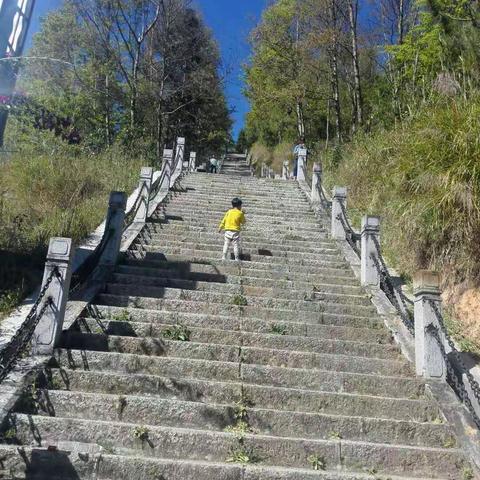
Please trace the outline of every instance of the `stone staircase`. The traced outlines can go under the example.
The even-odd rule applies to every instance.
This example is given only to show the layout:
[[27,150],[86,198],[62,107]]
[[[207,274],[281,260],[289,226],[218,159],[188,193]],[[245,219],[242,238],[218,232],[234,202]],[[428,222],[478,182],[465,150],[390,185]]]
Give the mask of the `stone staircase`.
[[[436,405],[426,397],[424,385],[414,374],[333,241],[328,238],[296,182],[256,179],[247,175],[247,166],[225,164],[223,176],[199,173],[186,176],[164,210],[157,212],[148,224],[149,244],[137,244],[116,270],[86,315],[65,335],[48,368],[18,405],[0,450],[0,478],[130,480],[242,480],[467,479],[473,477],[452,432]],[[244,260],[240,263],[220,261],[223,236],[217,233],[218,224],[233,195],[243,198],[248,223],[243,235]]]

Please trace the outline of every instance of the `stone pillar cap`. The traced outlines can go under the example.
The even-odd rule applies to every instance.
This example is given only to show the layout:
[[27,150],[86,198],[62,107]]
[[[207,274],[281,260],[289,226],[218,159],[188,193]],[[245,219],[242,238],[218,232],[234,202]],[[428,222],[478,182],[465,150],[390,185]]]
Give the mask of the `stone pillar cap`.
[[347,189],[346,187],[334,186],[332,195],[335,197],[346,198],[347,194]]
[[313,171],[317,173],[321,172],[321,167],[318,163],[314,163],[313,167]]
[[49,242],[49,246],[47,256],[47,261],[56,261],[68,262],[73,254],[72,244],[72,240],[70,238],[58,237],[52,237]]
[[196,152],[190,152],[190,157],[196,157]]
[[173,149],[164,149],[163,152],[163,156],[172,156],[173,154]]
[[307,149],[303,148],[300,148],[298,151],[298,155],[301,156],[306,156],[307,154]]
[[379,230],[380,228],[380,216],[364,215],[362,218],[362,230]]
[[151,167],[142,167],[140,176],[143,178],[151,178],[153,175],[153,168]]
[[183,137],[177,137],[177,144],[185,144],[185,138]]
[[426,294],[427,293],[439,295],[440,293],[440,276],[438,272],[429,270],[420,270],[415,273],[413,280],[414,295]]

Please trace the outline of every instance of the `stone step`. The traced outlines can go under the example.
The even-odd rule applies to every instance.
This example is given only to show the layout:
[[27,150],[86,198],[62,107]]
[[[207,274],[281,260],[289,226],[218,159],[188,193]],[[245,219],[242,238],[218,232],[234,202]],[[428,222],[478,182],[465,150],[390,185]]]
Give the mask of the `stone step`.
[[[40,401],[34,408],[23,410],[19,413],[49,416],[72,419],[95,420],[156,426],[175,427],[214,431],[228,431],[238,425],[238,407],[232,401],[228,404],[207,404],[200,402],[156,398],[135,395],[123,396],[107,394],[44,390],[39,393],[40,398],[48,401]],[[264,409],[254,406],[242,411],[249,432],[262,435],[323,440],[336,439],[415,446],[441,447],[452,442],[452,433],[448,426],[442,425],[366,417],[345,416],[272,409]]]
[[[217,313],[209,314],[204,314],[188,309],[184,312],[177,310],[159,310],[143,309],[132,307],[128,308],[98,304],[90,305],[91,315],[98,319],[129,320],[137,322],[180,324],[210,328],[210,327],[228,330],[240,330],[264,332],[271,332],[273,326],[285,325],[289,333],[304,336],[320,336],[325,334],[325,329],[337,328],[350,329],[364,329],[382,334],[386,332],[385,326],[381,318],[366,318],[332,314],[315,315],[312,317],[305,315],[300,319],[279,321],[276,317],[270,320],[256,317],[254,310],[251,316],[245,317],[240,310],[229,314],[223,315]],[[363,341],[362,333],[358,333],[357,340]]]
[[[274,247],[268,247],[260,244],[254,245],[245,244],[242,240],[241,244],[243,253],[252,255],[280,257],[289,259],[293,258],[304,259],[315,259],[320,258],[324,260],[344,261],[344,258],[338,250],[330,249],[310,249],[312,251],[304,251],[309,249],[299,249],[295,247],[285,248],[281,245]],[[180,239],[167,239],[160,237],[148,244],[148,251],[163,251],[178,248],[202,251],[209,253],[217,253],[222,250],[224,242],[223,235],[219,234],[215,242],[207,243],[203,243],[193,238],[187,241]]]
[[345,470],[354,471],[370,468],[381,474],[410,474],[413,479],[417,476],[442,475],[457,475],[465,462],[460,451],[456,449],[417,447],[398,445],[376,444],[343,440],[327,440],[301,439],[263,435],[246,434],[240,442],[236,436],[229,433],[167,427],[148,426],[143,438],[135,438],[136,429],[143,427],[136,424],[120,422],[109,422],[25,415],[17,414],[13,416],[18,440],[25,445],[47,446],[57,441],[71,441],[111,446],[117,449],[119,454],[129,451],[136,451],[148,457],[225,462],[232,458],[235,452],[250,452],[250,456],[264,466],[284,466],[300,468],[310,467],[309,457],[316,454],[325,464],[325,468],[332,470],[341,465]]
[[134,301],[145,308],[158,308],[164,301],[173,300],[190,302],[203,305],[208,308],[219,304],[224,307],[237,306],[243,307],[248,306],[253,308],[292,312],[302,316],[302,312],[331,313],[338,313],[363,316],[375,315],[376,311],[372,305],[354,303],[345,298],[341,304],[336,296],[332,296],[333,302],[328,301],[328,294],[323,294],[325,300],[316,300],[310,296],[302,300],[293,300],[278,298],[267,298],[256,296],[236,295],[169,288],[138,285],[126,285],[107,283],[104,294],[125,298],[128,306]]
[[[308,290],[282,289],[233,284],[206,282],[193,281],[177,279],[114,273],[111,278],[109,285],[116,285],[133,286],[138,289],[142,287],[157,287],[162,289],[166,293],[161,298],[168,298],[167,293],[173,290],[183,290],[202,292],[208,292],[225,295],[244,295],[247,301],[249,297],[260,297],[264,299],[280,299],[298,301],[302,301],[306,299],[309,301],[321,300],[327,302],[336,302],[344,304],[361,305],[371,305],[370,301],[365,294],[345,293],[330,292],[328,287],[324,288],[317,286]],[[131,293],[136,293],[133,289]]]
[[[248,227],[244,230],[243,234],[252,236],[257,234],[262,237],[269,236],[281,237],[289,235],[293,236],[308,237],[313,240],[316,239],[326,239],[328,235],[320,226],[316,226],[300,228],[292,227],[288,225],[270,225],[266,224],[261,226],[257,225],[249,229]],[[177,233],[182,234],[185,232],[211,233],[218,231],[220,221],[207,224],[201,222],[194,224],[188,224],[180,222],[166,222],[161,219],[151,220],[147,224],[156,226],[158,232],[160,228],[171,233]]]
[[[379,359],[374,357],[332,353],[322,353],[318,351],[322,341],[313,342],[301,337],[295,341],[280,335],[257,334],[256,337],[250,336],[250,345],[213,343],[214,342],[177,341],[159,337],[140,337],[74,332],[64,332],[60,346],[66,349],[112,352],[179,358],[209,360],[228,362],[240,362],[247,364],[309,369],[313,372],[317,369],[377,375],[412,376],[412,370],[406,362],[399,359]],[[334,345],[338,351],[354,350],[354,345],[364,354],[368,352],[368,344],[352,344],[342,350],[342,341],[335,340],[329,342],[323,340],[324,344]]]
[[236,286],[264,288],[278,290],[283,292],[290,290],[314,290],[320,292],[324,291],[334,293],[356,295],[366,295],[365,290],[361,287],[352,279],[341,284],[329,283],[330,277],[317,277],[317,281],[286,280],[284,277],[270,278],[254,277],[255,271],[251,272],[251,276],[244,275],[240,276],[232,269],[231,273],[223,274],[216,272],[211,268],[212,273],[191,271],[187,268],[174,270],[175,269],[164,269],[143,267],[139,267],[128,265],[117,265],[113,279],[116,275],[124,277],[129,276],[137,276],[146,279],[155,281],[159,280],[176,282],[177,281],[192,282],[200,286],[204,283],[208,284],[212,283],[218,286],[223,284],[226,288],[230,286]]
[[[317,257],[312,257],[308,255],[303,259],[301,255],[291,254],[284,256],[276,256],[260,255],[253,253],[246,251],[242,251],[242,263],[248,263],[250,268],[264,268],[269,265],[285,265],[290,271],[299,272],[305,269],[310,271],[310,273],[326,273],[318,270],[333,269],[342,270],[342,273],[348,272],[352,275],[349,265],[344,260],[340,258],[336,260],[330,259],[325,259],[321,256]],[[131,251],[131,255],[143,255],[146,261],[178,261],[178,259],[189,259],[195,263],[200,262],[209,263],[222,261],[222,248],[214,249],[209,251],[184,248],[161,247],[157,248],[147,245],[140,247],[137,245],[132,246]]]
[[[134,318],[129,311],[121,310],[113,314],[113,319],[89,318],[82,319],[79,325],[82,331],[115,335],[132,336],[163,336],[166,330],[171,330],[172,325],[180,325],[189,328],[192,342],[211,343],[254,345],[263,345],[274,342],[278,345],[283,344],[293,347],[297,345],[311,345],[311,349],[320,353],[329,353],[327,340],[344,341],[351,341],[357,343],[382,344],[392,344],[391,334],[385,329],[359,328],[342,327],[326,325],[314,325],[290,323],[286,322],[282,324],[260,322],[253,319],[227,319],[215,317],[203,317],[199,315],[169,316],[162,318]],[[272,335],[271,338],[264,335]]]
[[307,386],[303,388],[287,388],[256,385],[241,382],[224,382],[187,378],[180,379],[144,374],[131,375],[109,371],[105,372],[64,368],[60,369],[48,369],[46,381],[40,383],[51,389],[93,393],[105,393],[119,395],[141,395],[157,398],[196,401],[206,404],[228,404],[236,402],[244,396],[254,406],[261,408],[310,413],[320,413],[389,419],[438,424],[444,423],[444,419],[433,404],[422,399],[407,399],[361,395],[349,393],[307,390]]
[[55,353],[55,362],[51,365],[75,369],[85,369],[134,374],[146,374],[160,376],[169,376],[180,379],[193,378],[226,382],[235,382],[241,381],[260,385],[293,388],[303,388],[307,386],[312,390],[353,393],[365,395],[399,398],[420,398],[424,391],[424,383],[421,379],[395,376],[387,376],[341,372],[282,367],[234,362],[225,362],[210,360],[164,357],[112,352],[102,352],[58,349]]
[[123,265],[136,267],[144,271],[161,270],[171,270],[174,274],[183,273],[207,273],[212,281],[221,282],[224,276],[231,274],[239,276],[257,279],[296,281],[300,280],[313,283],[326,283],[334,285],[359,285],[358,280],[356,280],[351,269],[340,269],[324,268],[312,271],[312,268],[300,265],[276,264],[268,264],[256,262],[243,261],[239,264],[232,262],[223,262],[217,258],[207,259],[190,259],[186,256],[170,255],[169,260],[161,259],[147,254],[145,258],[127,258],[123,260]]
[[[297,249],[301,251],[308,249],[331,250],[338,251],[338,247],[333,241],[326,238],[322,240],[314,240],[306,236],[294,235],[285,235],[284,237],[260,236],[246,232],[242,232],[242,244],[252,247],[257,246],[263,246],[266,248],[274,247],[279,245],[279,240],[281,240],[281,246],[287,248]],[[159,230],[159,233],[151,232],[150,241],[154,244],[158,242],[162,242],[168,240],[187,241],[192,238],[201,243],[223,242],[222,237],[216,232],[196,233],[192,235],[184,234],[186,235],[171,234],[164,230]]]
[[[296,245],[292,246],[276,243],[276,244],[257,241],[256,242],[246,241],[242,238],[242,246],[246,251],[254,251],[263,250],[270,252],[274,255],[289,253],[309,254],[313,256],[340,257],[341,255],[338,249],[318,246],[309,247],[305,246],[300,247]],[[180,246],[189,248],[204,249],[208,250],[214,247],[218,252],[218,248],[223,246],[224,240],[223,235],[217,233],[216,236],[212,236],[211,241],[206,241],[194,235],[188,238],[187,236],[181,237],[177,235],[169,235],[157,234],[151,238],[149,245],[153,247],[172,246]]]
[[261,307],[252,305],[242,306],[231,304],[200,302],[190,300],[172,299],[157,299],[153,298],[108,294],[104,293],[97,296],[95,304],[98,308],[99,305],[119,307],[128,309],[133,308],[144,310],[168,311],[179,313],[187,313],[192,312],[210,315],[232,316],[246,318],[253,318],[281,323],[285,321],[324,324],[332,322],[339,324],[355,326],[361,324],[365,325],[369,320],[377,318],[377,315],[364,315],[358,312],[356,307],[348,307],[336,305],[324,305],[324,310],[303,310],[303,311]]
[[[82,448],[88,451],[92,448],[88,445],[77,444],[79,450],[50,450],[38,447],[22,447],[22,458],[18,454],[18,447],[0,445],[0,454],[4,460],[5,470],[10,471],[16,480],[88,480],[116,480],[120,479],[137,480],[183,480],[189,478],[197,480],[210,480],[214,479],[231,480],[372,480],[372,474],[352,473],[333,471],[315,471],[311,469],[300,469],[276,467],[264,467],[256,465],[242,465],[231,463],[220,463],[201,461],[155,458],[138,455],[131,451],[129,455],[115,455],[112,448],[97,447],[98,454],[81,454]],[[375,475],[375,480],[409,480],[404,477]],[[424,480],[416,476],[418,480]]]

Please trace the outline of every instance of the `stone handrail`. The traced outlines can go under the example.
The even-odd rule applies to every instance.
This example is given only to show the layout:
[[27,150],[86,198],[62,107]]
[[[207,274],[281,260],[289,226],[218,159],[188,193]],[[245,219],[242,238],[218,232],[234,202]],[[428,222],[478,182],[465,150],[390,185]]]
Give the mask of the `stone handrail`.
[[[85,245],[78,248],[76,262],[73,261],[73,251],[71,239],[57,238],[51,239],[45,269],[41,290],[25,318],[15,319],[19,325],[9,341],[5,342],[0,353],[0,359],[5,358],[0,366],[0,381],[9,377],[11,369],[30,346],[34,355],[51,355],[62,330],[68,328],[94,297],[103,285],[106,276],[114,267],[121,252],[127,250],[145,227],[147,219],[167,197],[171,189],[184,173],[183,164],[185,139],[179,138],[177,142],[175,158],[171,155],[172,150],[165,150],[161,170],[156,172],[150,167],[142,168],[138,187],[128,199],[124,192],[111,192],[106,220],[100,225]],[[166,188],[154,190],[158,183]],[[18,372],[11,374],[18,379]],[[164,182],[168,178],[168,187]],[[57,277],[51,272],[58,272]]]
[[[400,286],[393,279],[381,252],[380,241],[380,217],[368,215],[363,216],[361,233],[355,232],[348,219],[347,208],[347,189],[343,187],[334,187],[331,202],[328,198],[322,185],[321,168],[317,165],[313,166],[311,185],[306,182],[308,178],[304,166],[304,159],[300,159],[298,180],[300,185],[306,185],[312,205],[331,214],[330,236],[341,241],[360,259],[360,280],[362,285],[374,291],[381,291],[405,326],[405,336],[414,342],[415,354],[415,362],[417,374],[426,378],[446,380],[460,400],[467,408],[475,425],[480,429],[480,383],[466,367],[461,355],[449,335],[441,314],[441,302],[438,276],[435,272],[421,271],[414,278],[414,301],[410,300],[403,292]],[[360,240],[360,248],[356,244]]]

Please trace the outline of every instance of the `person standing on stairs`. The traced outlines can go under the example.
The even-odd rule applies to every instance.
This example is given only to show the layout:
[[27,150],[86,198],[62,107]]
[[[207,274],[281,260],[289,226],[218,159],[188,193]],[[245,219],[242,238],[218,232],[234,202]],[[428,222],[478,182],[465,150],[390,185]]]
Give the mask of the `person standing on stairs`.
[[298,159],[299,151],[306,148],[305,141],[304,137],[300,137],[297,143],[294,147],[293,152],[294,159],[293,172],[293,178],[297,178],[298,170]]
[[212,173],[217,173],[218,169],[218,160],[214,157],[212,156],[209,161],[209,172]]
[[225,240],[224,244],[222,260],[226,261],[231,244],[233,246],[235,261],[240,261],[240,233],[242,226],[245,222],[245,215],[242,209],[242,201],[238,198],[234,198],[232,201],[232,209],[229,209],[224,216],[219,226],[219,234],[223,231]]

